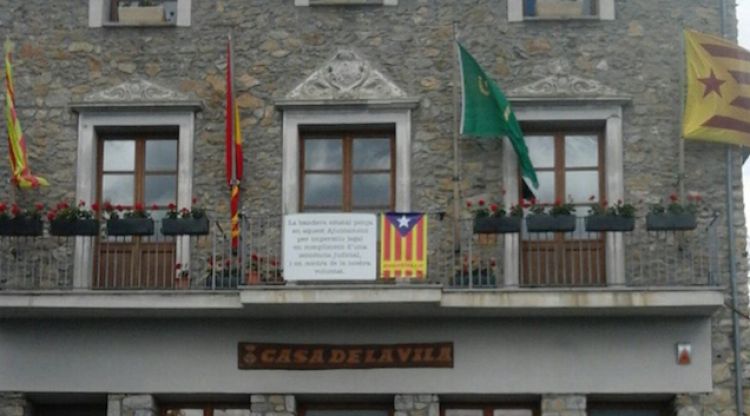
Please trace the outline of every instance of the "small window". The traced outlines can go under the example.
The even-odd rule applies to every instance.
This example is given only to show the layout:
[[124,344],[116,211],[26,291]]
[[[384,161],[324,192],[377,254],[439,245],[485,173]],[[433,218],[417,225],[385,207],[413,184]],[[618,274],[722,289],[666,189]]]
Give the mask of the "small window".
[[615,6],[614,0],[508,0],[508,18],[510,22],[515,22],[527,20],[550,20],[581,19],[614,20]]
[[204,404],[206,405],[176,405],[164,406],[161,412],[161,416],[250,416],[251,412],[249,407],[226,405]]
[[89,0],[89,27],[114,26],[190,26],[190,18],[191,0]]
[[300,211],[323,212],[327,211],[342,212],[375,212],[392,210],[394,206],[395,192],[395,179],[394,134],[393,130],[325,131],[301,132]]
[[398,4],[398,0],[295,0],[295,6],[353,6],[374,5],[395,6]]

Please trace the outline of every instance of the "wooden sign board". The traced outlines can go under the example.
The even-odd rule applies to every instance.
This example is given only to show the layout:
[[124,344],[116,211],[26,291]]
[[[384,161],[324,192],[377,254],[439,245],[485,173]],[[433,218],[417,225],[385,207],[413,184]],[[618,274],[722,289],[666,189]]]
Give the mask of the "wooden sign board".
[[238,369],[311,370],[360,369],[387,368],[453,368],[453,342],[443,342],[441,343],[350,345],[242,343],[238,344]]

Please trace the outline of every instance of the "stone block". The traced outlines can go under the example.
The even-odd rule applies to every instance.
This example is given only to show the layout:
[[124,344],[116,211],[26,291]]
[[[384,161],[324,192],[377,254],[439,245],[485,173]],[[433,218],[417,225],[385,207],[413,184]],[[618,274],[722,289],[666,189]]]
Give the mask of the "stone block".
[[296,400],[295,396],[291,395],[286,395],[285,397],[284,395],[285,406],[286,410],[293,413],[296,413]]
[[131,410],[155,410],[156,408],[154,399],[152,395],[130,395],[123,398],[122,403],[122,407],[124,411]]
[[396,395],[394,401],[394,406],[396,410],[409,410],[414,408],[414,395]]
[[250,401],[252,402],[250,403],[258,403],[265,402],[266,400],[266,396],[264,395],[257,395],[253,394],[255,395],[251,395]]

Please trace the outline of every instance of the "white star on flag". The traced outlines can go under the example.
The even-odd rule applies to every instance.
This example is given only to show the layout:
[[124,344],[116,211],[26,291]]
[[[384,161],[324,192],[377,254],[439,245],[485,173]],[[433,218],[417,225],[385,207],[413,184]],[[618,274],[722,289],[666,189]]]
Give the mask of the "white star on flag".
[[410,220],[404,215],[402,215],[402,217],[398,219],[398,227],[401,228],[408,228]]

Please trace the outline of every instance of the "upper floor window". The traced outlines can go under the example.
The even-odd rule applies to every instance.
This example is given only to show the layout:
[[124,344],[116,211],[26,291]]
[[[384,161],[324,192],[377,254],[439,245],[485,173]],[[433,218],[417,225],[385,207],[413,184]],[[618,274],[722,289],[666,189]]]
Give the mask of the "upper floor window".
[[385,211],[394,209],[395,191],[395,141],[393,129],[377,130],[364,129],[345,131],[327,130],[305,131],[301,132],[300,211]]
[[508,11],[509,21],[538,20],[573,19],[589,19],[614,20],[614,0],[508,0]]
[[667,403],[644,403],[640,402],[620,403],[593,402],[588,405],[588,414],[591,416],[665,416],[671,414],[670,407]]
[[531,404],[516,404],[506,403],[508,404],[464,405],[458,405],[456,406],[449,404],[444,407],[441,412],[443,416],[539,416],[538,406]]
[[295,6],[343,6],[350,5],[354,6],[371,5],[376,5],[395,6],[398,4],[398,0],[295,0]]
[[190,26],[191,0],[89,0],[89,27],[114,26]]

